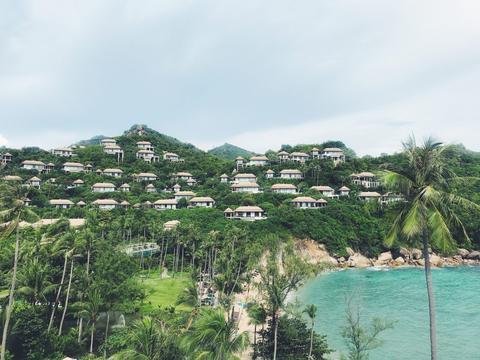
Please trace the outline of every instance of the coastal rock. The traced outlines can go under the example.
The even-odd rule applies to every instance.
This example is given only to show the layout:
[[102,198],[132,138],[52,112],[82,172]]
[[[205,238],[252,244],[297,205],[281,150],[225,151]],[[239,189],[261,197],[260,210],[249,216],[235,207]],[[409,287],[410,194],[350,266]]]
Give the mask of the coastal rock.
[[372,264],[371,260],[359,253],[354,253],[353,255],[349,257],[348,262],[348,266],[350,267],[363,268],[367,267],[372,266]]
[[339,259],[338,257],[338,262],[343,263],[346,261],[345,257],[340,257]]
[[347,253],[350,257],[354,255],[355,255],[355,253],[353,249],[349,247],[345,247],[347,248],[345,249]]
[[312,264],[324,264],[334,266],[338,266],[338,261],[328,253],[324,244],[319,244],[313,240],[299,240],[295,242],[296,250],[303,259],[308,262]]
[[473,251],[467,255],[467,259],[472,260],[480,260],[480,252],[478,251]]
[[467,257],[470,253],[467,249],[461,248],[460,247],[457,251],[457,254],[461,256],[463,258]]
[[414,260],[418,260],[422,258],[423,257],[422,255],[422,251],[418,249],[414,248],[412,250],[411,248],[411,253],[412,257]]
[[407,259],[411,257],[411,253],[407,248],[401,247],[403,248],[400,248],[399,252],[402,257]]
[[444,263],[444,260],[439,256],[435,254],[432,254],[430,257],[430,262],[432,266],[437,267],[442,267]]
[[393,259],[390,251],[386,251],[388,252],[384,252],[379,255],[377,261],[382,263],[385,264],[389,262]]
[[401,256],[397,257],[394,261],[395,265],[400,266],[405,264],[405,259],[402,257]]

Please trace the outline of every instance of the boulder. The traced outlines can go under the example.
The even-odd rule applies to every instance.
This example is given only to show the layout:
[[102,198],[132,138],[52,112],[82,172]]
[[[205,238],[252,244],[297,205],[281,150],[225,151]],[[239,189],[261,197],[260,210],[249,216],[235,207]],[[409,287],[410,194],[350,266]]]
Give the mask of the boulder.
[[378,257],[378,262],[381,262],[385,264],[389,262],[393,259],[390,251],[389,251],[381,253]]
[[338,262],[342,263],[346,261],[347,260],[343,257],[339,257],[341,258],[338,258]]
[[435,254],[431,254],[430,256],[430,260],[431,266],[436,267],[442,267],[444,263],[444,260],[439,256]]
[[402,257],[401,256],[397,257],[394,261],[395,265],[400,266],[405,264],[405,259]]
[[478,251],[474,251],[470,252],[467,256],[467,259],[472,260],[480,260],[480,252]]
[[355,253],[352,248],[348,247],[345,248],[347,249],[345,249],[348,255],[349,257],[350,255],[350,257],[354,255]]
[[412,249],[411,250],[412,258],[416,260],[418,260],[422,258],[423,257],[422,255],[422,251],[418,249],[414,248]]
[[458,248],[457,253],[459,255],[463,258],[468,256],[471,253],[466,249],[462,248]]
[[411,257],[411,253],[407,248],[401,247],[399,251],[400,255],[404,258],[409,258]]
[[352,267],[361,268],[372,266],[372,264],[371,260],[359,253],[354,253],[353,255],[349,257],[348,262],[348,266]]

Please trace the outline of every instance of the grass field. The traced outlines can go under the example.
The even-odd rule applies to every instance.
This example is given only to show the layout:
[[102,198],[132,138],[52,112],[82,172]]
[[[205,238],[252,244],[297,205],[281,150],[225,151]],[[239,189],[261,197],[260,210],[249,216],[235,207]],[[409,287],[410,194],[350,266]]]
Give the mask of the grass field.
[[[189,274],[184,273],[182,274],[177,274],[174,278],[160,279],[158,273],[149,275],[145,272],[140,280],[143,284],[147,295],[142,308],[142,312],[147,313],[160,307],[174,305],[179,295],[187,286],[191,280]],[[191,307],[187,305],[182,304],[175,307],[181,311],[186,311],[191,310]]]

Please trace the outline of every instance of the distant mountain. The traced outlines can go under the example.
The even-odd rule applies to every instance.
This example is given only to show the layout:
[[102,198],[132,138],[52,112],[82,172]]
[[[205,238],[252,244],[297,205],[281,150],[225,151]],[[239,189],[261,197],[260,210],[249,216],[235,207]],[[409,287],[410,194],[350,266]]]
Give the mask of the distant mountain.
[[226,160],[232,160],[239,156],[246,158],[248,158],[255,154],[255,153],[244,149],[234,145],[227,143],[214,148],[208,151],[209,154],[213,155]]
[[87,140],[83,140],[79,141],[73,145],[81,146],[98,145],[99,145],[102,139],[108,138],[107,136],[101,135],[97,135]]

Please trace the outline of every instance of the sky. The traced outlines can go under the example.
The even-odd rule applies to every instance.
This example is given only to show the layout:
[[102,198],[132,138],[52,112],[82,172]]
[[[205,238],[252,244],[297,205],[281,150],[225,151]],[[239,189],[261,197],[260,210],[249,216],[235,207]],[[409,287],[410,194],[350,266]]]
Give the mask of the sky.
[[227,142],[261,153],[269,149],[278,149],[282,144],[319,143],[329,140],[341,140],[361,155],[400,151],[402,141],[413,134],[418,138],[431,136],[448,143],[462,143],[471,149],[480,151],[480,20],[480,0],[425,0],[421,1],[349,0],[258,1],[162,0],[0,0],[0,144],[11,147],[36,146],[48,149],[99,135],[116,136],[137,122],[193,144],[205,150]]

